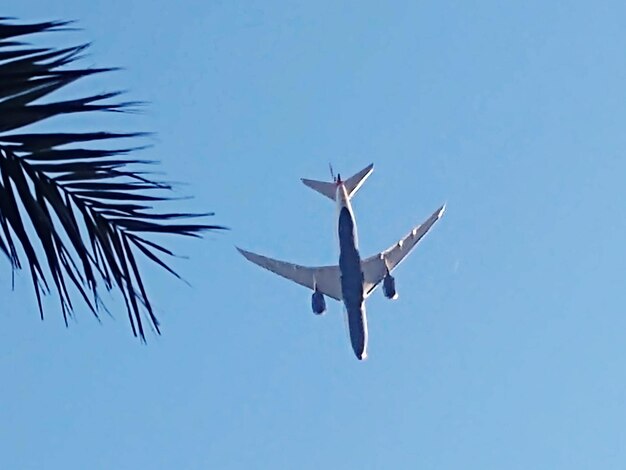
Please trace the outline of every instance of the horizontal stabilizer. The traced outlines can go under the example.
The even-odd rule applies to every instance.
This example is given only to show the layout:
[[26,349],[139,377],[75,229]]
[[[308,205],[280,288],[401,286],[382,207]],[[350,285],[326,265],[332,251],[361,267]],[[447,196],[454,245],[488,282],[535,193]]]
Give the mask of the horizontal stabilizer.
[[334,201],[336,196],[336,192],[337,186],[335,183],[324,182],[315,180],[306,179],[302,178],[302,182],[307,186],[324,195]]
[[[336,193],[338,185],[342,182],[338,175],[336,182],[326,182],[302,178],[302,182],[307,186],[324,195],[334,201],[336,198]],[[353,197],[373,170],[373,164],[370,165],[344,181],[343,183],[349,198]]]
[[363,184],[367,178],[373,171],[373,164],[370,164],[365,168],[349,178],[344,182],[344,186],[349,197],[352,198]]

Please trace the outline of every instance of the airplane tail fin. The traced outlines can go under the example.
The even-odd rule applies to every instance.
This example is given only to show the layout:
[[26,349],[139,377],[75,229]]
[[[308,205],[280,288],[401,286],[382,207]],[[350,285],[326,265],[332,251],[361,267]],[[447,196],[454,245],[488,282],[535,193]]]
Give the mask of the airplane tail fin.
[[[337,183],[341,181],[340,175],[337,175],[337,177],[333,183],[307,179],[302,178],[302,182],[307,186],[324,195],[334,201],[336,196]],[[373,164],[371,164],[343,182],[349,197],[353,197],[373,170]]]

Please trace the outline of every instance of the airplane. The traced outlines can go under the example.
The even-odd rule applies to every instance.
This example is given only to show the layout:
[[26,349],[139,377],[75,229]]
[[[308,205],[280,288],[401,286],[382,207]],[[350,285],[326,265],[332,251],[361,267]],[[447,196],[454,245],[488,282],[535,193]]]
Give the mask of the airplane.
[[343,302],[347,316],[347,323],[352,349],[359,360],[367,359],[368,331],[365,301],[381,282],[385,298],[394,299],[398,297],[394,278],[391,274],[443,214],[445,210],[445,204],[435,211],[426,221],[415,227],[404,237],[386,250],[364,259],[359,254],[356,222],[350,201],[373,171],[373,163],[346,180],[342,180],[340,174],[335,177],[331,169],[332,183],[301,178],[302,183],[337,203],[337,230],[340,252],[338,265],[315,267],[306,267],[270,258],[235,247],[245,258],[259,266],[297,283],[313,291],[311,303],[313,313],[320,315],[326,311],[325,296]]

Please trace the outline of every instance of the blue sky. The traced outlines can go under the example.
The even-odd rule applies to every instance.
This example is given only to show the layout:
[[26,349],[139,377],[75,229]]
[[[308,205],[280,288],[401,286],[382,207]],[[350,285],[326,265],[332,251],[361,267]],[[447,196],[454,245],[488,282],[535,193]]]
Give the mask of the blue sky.
[[[192,288],[146,264],[144,273],[160,316],[164,335],[148,337],[148,346],[133,340],[120,299],[108,300],[114,315],[98,324],[85,310],[67,330],[53,301],[41,323],[26,272],[18,275],[13,293],[9,268],[0,272],[4,292],[0,334],[0,371],[4,377],[0,405],[0,467],[5,468],[152,468],[399,468],[546,469],[622,468],[626,459],[626,340],[626,254],[625,161],[626,139],[626,39],[624,2],[494,2],[210,2],[94,2],[8,1],[1,14],[26,20],[77,19],[84,31],[40,37],[41,44],[94,43],[83,65],[121,65],[125,70],[76,85],[75,93],[123,88],[132,98],[151,102],[143,115],[91,117],[86,124],[112,129],[152,130],[158,133],[145,157],[160,159],[169,178],[187,183],[177,191],[195,199],[179,202],[181,208],[217,211],[214,221],[233,228],[200,241],[172,240],[169,246],[190,258],[175,263]],[[447,213],[396,273],[400,299],[389,303],[379,291],[369,299],[370,343],[368,360],[360,364],[351,352],[339,303],[320,319],[310,312],[310,293],[244,261],[233,245],[311,266],[336,262],[333,205],[298,182],[300,177],[327,179],[329,161],[345,176],[374,161],[375,171],[353,201],[364,256],[385,248],[447,201]],[[67,120],[68,127],[86,125],[83,121]]]

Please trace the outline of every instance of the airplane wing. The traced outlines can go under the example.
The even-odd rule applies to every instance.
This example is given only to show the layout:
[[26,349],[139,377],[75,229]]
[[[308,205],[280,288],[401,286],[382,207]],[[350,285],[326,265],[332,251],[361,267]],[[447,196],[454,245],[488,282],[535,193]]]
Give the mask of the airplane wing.
[[318,291],[338,301],[342,300],[340,273],[339,266],[307,267],[273,259],[238,248],[237,249],[248,260],[268,270],[308,288],[312,290],[316,287]]
[[423,223],[414,228],[403,238],[395,244],[386,250],[368,258],[362,261],[362,268],[364,275],[364,291],[366,297],[370,295],[376,287],[384,278],[387,272],[392,272],[417,244],[443,214],[445,209],[445,205],[438,209]]

